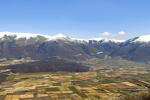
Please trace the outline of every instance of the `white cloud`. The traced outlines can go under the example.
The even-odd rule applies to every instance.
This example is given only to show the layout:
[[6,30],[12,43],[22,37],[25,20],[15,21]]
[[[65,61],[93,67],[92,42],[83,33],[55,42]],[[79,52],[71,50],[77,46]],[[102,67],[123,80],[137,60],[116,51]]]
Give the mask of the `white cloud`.
[[107,36],[108,35],[112,35],[110,33],[106,32],[102,33],[101,35]]
[[107,33],[109,32],[105,32],[98,35],[109,36],[117,36],[115,34]]
[[125,32],[121,31],[117,33],[121,35],[125,34]]

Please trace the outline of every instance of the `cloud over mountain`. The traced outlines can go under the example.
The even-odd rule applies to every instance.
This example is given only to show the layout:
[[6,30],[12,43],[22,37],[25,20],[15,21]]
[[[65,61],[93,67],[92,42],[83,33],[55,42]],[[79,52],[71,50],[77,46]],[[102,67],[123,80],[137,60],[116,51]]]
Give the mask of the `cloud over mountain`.
[[121,35],[127,34],[123,31],[121,31],[119,32],[117,33]]
[[107,32],[103,32],[105,33],[101,33],[98,35],[109,36],[115,36],[117,35],[113,34]]

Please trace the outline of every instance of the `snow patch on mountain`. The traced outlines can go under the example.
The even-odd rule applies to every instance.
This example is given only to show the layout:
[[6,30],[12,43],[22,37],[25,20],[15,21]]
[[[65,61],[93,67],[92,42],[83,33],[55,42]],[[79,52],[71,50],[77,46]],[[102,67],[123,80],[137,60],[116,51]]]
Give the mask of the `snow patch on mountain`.
[[144,35],[142,36],[141,36],[133,38],[127,40],[122,44],[126,45],[124,44],[137,43],[149,43],[150,41],[150,35]]
[[53,36],[49,37],[48,41],[49,40],[54,40],[61,39],[65,39],[69,37],[67,37],[62,34],[60,34]]
[[106,39],[99,37],[100,38],[85,39],[81,39],[69,38],[61,34],[56,35],[54,36],[50,36],[38,34],[24,33],[19,32],[21,33],[17,32],[19,33],[17,33],[11,32],[0,32],[0,39],[3,40],[4,40],[4,36],[6,35],[7,37],[10,36],[14,37],[16,41],[17,40],[21,38],[26,38],[26,40],[30,39],[31,38],[35,38],[37,42],[39,40],[38,36],[42,36],[42,37],[46,38],[46,41],[57,40],[58,39],[67,40],[78,43],[89,43],[91,41],[96,41],[100,43],[114,42],[119,43],[117,42],[121,43],[119,42],[124,42],[124,40],[120,40],[110,39]]
[[100,54],[104,52],[99,52],[96,54]]
[[90,40],[101,41],[103,38],[99,37],[100,38],[93,38],[87,40]]
[[102,43],[106,43],[111,42],[120,43],[126,41],[124,40],[119,40],[113,39],[109,39],[98,37],[100,38],[96,38],[86,39],[79,39],[71,38],[72,41],[80,42],[84,42],[89,43],[91,41],[96,41]]
[[38,37],[36,36],[40,34],[36,34],[26,33],[20,33],[6,32],[0,32],[0,38],[2,38],[6,35],[7,36],[17,37],[14,39],[24,38],[28,39],[32,37],[35,38],[33,37]]
[[37,38],[38,41],[38,36],[42,36],[48,40],[46,41],[51,40],[58,39],[67,38],[67,37],[61,34],[59,34],[55,36],[50,36],[38,34],[25,33],[21,33],[7,32],[0,32],[0,37],[3,41],[4,36],[6,35],[7,36],[11,36],[15,38],[15,40],[17,40],[21,38],[26,38],[27,40],[31,38]]
[[119,42],[124,42],[126,40],[122,40],[110,39],[111,41],[121,43]]
[[144,36],[139,36],[139,38],[138,38],[133,42],[146,42],[146,43],[150,42],[150,35],[142,35]]
[[78,43],[88,43],[88,40],[86,39],[82,39],[70,38],[70,41]]
[[96,38],[88,39],[89,40],[93,40],[103,43],[113,42],[120,43],[126,41],[124,40],[119,40],[113,39],[109,39],[98,37],[100,38]]

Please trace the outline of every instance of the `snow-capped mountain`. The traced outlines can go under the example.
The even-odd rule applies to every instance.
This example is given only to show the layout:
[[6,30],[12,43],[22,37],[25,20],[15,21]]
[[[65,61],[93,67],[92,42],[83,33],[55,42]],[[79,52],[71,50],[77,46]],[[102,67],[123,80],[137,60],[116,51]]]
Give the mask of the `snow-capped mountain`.
[[134,42],[146,43],[150,42],[150,35],[145,35],[137,37],[136,37],[131,40],[131,42],[133,42],[136,43]]
[[[22,57],[31,57],[34,59],[44,59],[48,58],[52,56],[58,56],[70,58],[81,59],[86,59],[88,58],[82,56],[89,55],[94,55],[103,57],[107,53],[111,52],[116,49],[119,48],[118,43],[120,44],[122,41],[117,40],[105,39],[101,38],[85,39],[78,39],[70,38],[61,34],[59,34],[55,36],[50,36],[38,34],[22,33],[4,32],[0,32],[0,58],[6,58],[8,59]],[[101,53],[98,52],[103,52]]]
[[117,43],[121,43],[125,41],[126,40],[122,40],[110,39],[103,38],[99,37],[101,38],[97,38],[85,39],[79,39],[71,38],[72,41],[81,42],[87,42],[85,43],[94,42],[105,43],[112,42]]
[[150,35],[145,36],[147,35],[137,37],[124,41],[125,40],[106,39],[102,38],[82,39],[78,39],[70,38],[61,34],[59,34],[55,36],[50,36],[38,34],[22,33],[4,32],[0,32],[0,58],[15,59],[21,57],[31,57],[32,59],[36,59],[40,60],[49,58],[55,56],[66,57],[64,58],[83,60],[88,59],[91,57],[103,58],[107,55],[114,57],[118,56],[122,57],[126,59],[139,61],[139,59],[143,59],[143,56],[150,60],[150,58],[148,55],[150,52]]
[[91,40],[100,42],[101,43],[106,43],[110,42],[121,43],[125,41],[126,40],[120,40],[112,39],[100,38],[91,38],[93,39],[89,39],[89,42]]
[[50,36],[38,34],[24,33],[20,33],[6,32],[0,32],[0,39],[3,40],[4,40],[4,37],[7,36],[9,40],[9,37],[13,37],[15,41],[16,40],[21,39],[21,38],[25,38],[27,40],[31,38],[34,38],[38,40],[40,36],[41,37],[42,37],[46,39],[46,41],[60,39],[66,38],[67,37],[61,34],[59,34],[55,36]]
[[144,36],[135,37],[127,40],[123,42],[122,42],[121,46],[127,46],[128,44],[135,43],[136,44],[137,43],[141,44],[140,43],[144,44],[142,43],[149,43],[150,41],[150,35],[142,35]]
[[110,56],[119,56],[129,60],[138,61],[140,61],[149,62],[150,58],[149,53],[150,55],[150,35],[145,35],[137,37],[124,41],[126,42],[122,42],[119,46],[121,47],[111,53]]
[[37,42],[39,39],[39,37],[41,37],[45,38],[45,41],[48,41],[60,39],[65,39],[63,40],[68,39],[70,41],[83,42],[83,41],[88,43],[90,41],[97,41],[97,42],[101,41],[101,43],[112,42],[120,43],[125,41],[124,40],[120,40],[110,39],[99,38],[85,39],[81,39],[69,38],[61,34],[56,35],[54,36],[50,36],[38,34],[24,33],[20,33],[6,32],[0,32],[0,39],[3,40],[4,40],[4,37],[7,36],[10,41],[10,36],[12,39],[12,36],[14,40],[19,40],[17,39],[25,38],[27,40],[33,38],[35,38]]

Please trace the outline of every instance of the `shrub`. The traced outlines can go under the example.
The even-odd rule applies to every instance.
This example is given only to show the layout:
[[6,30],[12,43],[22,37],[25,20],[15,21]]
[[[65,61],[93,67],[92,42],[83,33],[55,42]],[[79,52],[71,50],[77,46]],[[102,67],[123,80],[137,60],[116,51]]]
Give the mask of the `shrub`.
[[139,95],[134,95],[126,96],[122,99],[125,100],[150,100],[150,91],[147,93],[142,93]]

